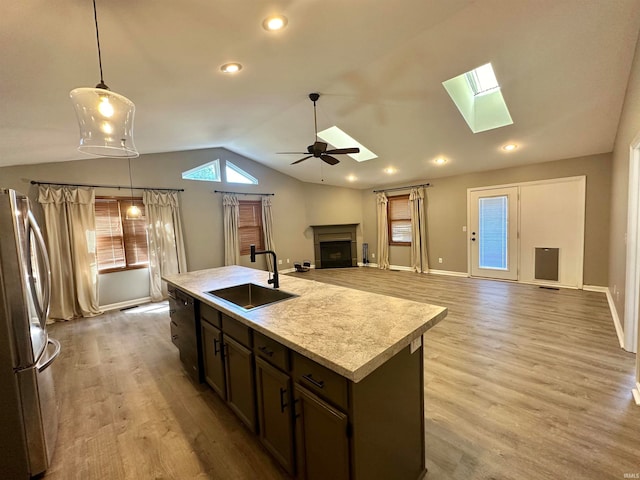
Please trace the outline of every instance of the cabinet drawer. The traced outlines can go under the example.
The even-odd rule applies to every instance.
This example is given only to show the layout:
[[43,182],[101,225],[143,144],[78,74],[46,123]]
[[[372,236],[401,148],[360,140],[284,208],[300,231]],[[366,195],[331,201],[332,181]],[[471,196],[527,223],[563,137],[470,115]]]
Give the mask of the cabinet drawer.
[[290,371],[289,351],[286,347],[274,340],[256,331],[253,332],[254,340],[254,350],[255,354],[263,358],[273,365],[286,372]]
[[293,358],[292,367],[294,380],[304,386],[304,387],[346,411],[348,404],[348,383],[346,379],[338,374],[295,352],[291,353]]
[[222,331],[229,336],[248,348],[252,348],[251,336],[251,332],[249,327],[230,317],[222,313],[221,312],[222,324]]
[[205,320],[210,324],[218,328],[221,328],[220,312],[206,304],[201,302],[200,305],[200,315],[201,319]]

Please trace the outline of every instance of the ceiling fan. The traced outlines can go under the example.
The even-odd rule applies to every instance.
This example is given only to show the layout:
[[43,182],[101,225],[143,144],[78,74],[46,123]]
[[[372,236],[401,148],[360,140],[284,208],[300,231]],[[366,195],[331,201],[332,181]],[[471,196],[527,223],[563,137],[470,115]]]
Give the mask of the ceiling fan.
[[320,98],[320,93],[309,93],[309,99],[313,102],[314,112],[315,142],[307,147],[307,152],[278,152],[282,154],[293,154],[308,155],[292,163],[291,166],[313,157],[319,158],[330,165],[336,165],[340,161],[331,155],[340,154],[348,154],[359,153],[360,151],[359,147],[333,149],[327,150],[328,143],[318,140],[317,120],[316,111],[316,101]]

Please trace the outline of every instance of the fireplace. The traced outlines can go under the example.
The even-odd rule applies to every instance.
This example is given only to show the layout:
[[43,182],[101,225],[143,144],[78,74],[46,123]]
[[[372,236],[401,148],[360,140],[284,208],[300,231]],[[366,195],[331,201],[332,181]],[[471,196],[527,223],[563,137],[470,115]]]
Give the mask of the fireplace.
[[344,225],[330,225],[312,226],[314,234],[315,268],[330,268],[353,267],[357,266],[357,249],[356,230],[357,224],[348,224]]

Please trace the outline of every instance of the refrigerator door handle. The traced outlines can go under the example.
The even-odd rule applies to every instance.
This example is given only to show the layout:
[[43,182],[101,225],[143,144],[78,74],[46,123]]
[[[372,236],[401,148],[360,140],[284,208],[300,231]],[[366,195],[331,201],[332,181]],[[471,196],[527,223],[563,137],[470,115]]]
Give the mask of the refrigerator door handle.
[[47,360],[42,363],[39,362],[36,366],[38,372],[42,372],[48,368],[59,355],[61,350],[61,345],[58,340],[52,338],[48,338],[48,344],[54,345],[55,349],[54,353],[52,355],[48,356]]
[[[27,258],[29,269],[29,278],[31,294],[40,320],[41,326],[44,330],[49,311],[51,292],[51,275],[50,264],[44,240],[42,234],[34,217],[30,210],[28,213],[28,226],[26,239],[27,243]],[[39,249],[39,253],[43,260],[46,271],[42,273],[42,278],[44,285],[43,293],[44,297],[41,305],[35,291],[36,287],[33,275],[33,267],[32,262],[30,232],[33,232],[37,241]]]

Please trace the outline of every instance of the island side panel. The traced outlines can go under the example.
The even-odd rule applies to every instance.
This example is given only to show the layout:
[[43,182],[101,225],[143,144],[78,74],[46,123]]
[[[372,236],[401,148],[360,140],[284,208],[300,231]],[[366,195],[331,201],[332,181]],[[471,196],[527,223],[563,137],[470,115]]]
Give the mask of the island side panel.
[[353,436],[351,440],[352,473],[355,480],[374,478],[391,478],[399,480],[416,480],[425,476],[424,397],[424,363],[422,346],[412,353],[409,345],[376,370],[359,382],[350,384],[350,414]]

